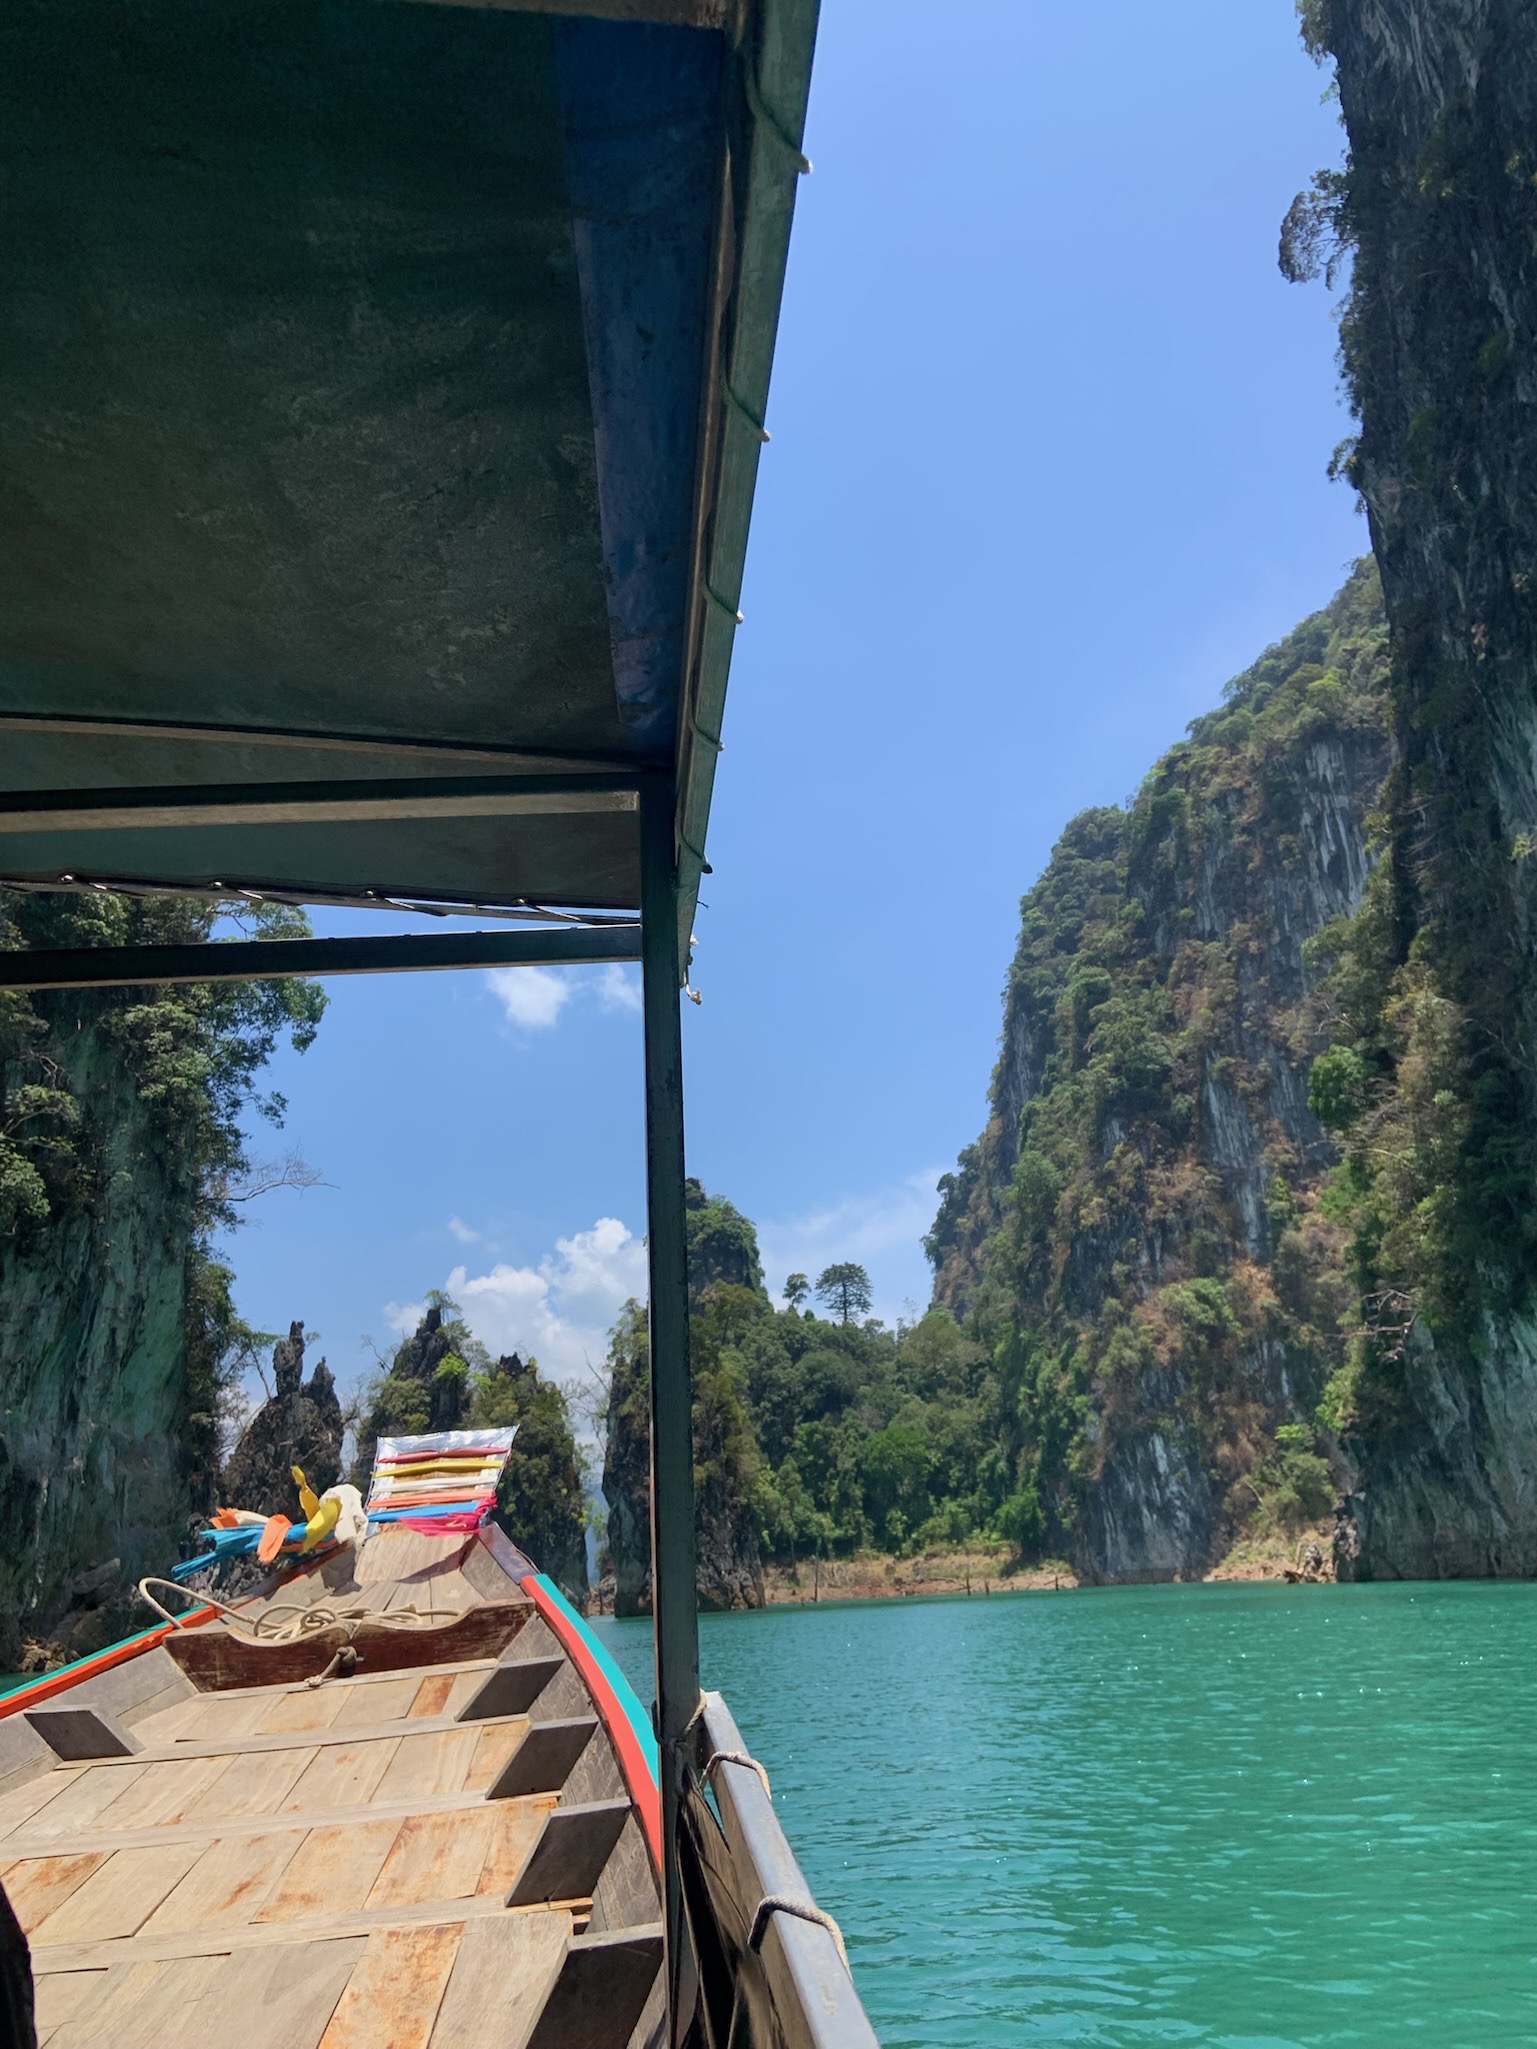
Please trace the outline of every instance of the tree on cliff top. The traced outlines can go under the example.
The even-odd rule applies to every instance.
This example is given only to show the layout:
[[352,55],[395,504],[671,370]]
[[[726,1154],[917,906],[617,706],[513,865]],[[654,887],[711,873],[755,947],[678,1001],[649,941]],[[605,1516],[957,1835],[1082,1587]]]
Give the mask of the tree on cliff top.
[[841,1324],[847,1325],[870,1312],[873,1302],[873,1293],[867,1271],[855,1262],[840,1262],[829,1266],[820,1274],[815,1285],[816,1298],[826,1307],[835,1312]]

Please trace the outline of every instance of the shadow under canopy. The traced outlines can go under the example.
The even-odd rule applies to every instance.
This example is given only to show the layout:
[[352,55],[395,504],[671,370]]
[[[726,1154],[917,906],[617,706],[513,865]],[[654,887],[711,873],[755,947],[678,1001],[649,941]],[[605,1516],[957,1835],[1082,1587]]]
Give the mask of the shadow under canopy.
[[[0,613],[0,876],[42,883],[59,877],[617,910],[639,906],[636,777],[676,783],[682,949],[697,886],[798,163],[815,9],[805,0],[727,11],[714,0],[615,0],[576,17],[512,7],[355,0],[19,0],[0,20],[0,145],[7,291],[0,300],[0,544],[8,567]],[[118,812],[75,803],[59,823],[19,794],[114,792]],[[278,813],[237,797],[310,784]],[[388,782],[371,807],[335,785]],[[443,789],[479,778],[478,802]]]

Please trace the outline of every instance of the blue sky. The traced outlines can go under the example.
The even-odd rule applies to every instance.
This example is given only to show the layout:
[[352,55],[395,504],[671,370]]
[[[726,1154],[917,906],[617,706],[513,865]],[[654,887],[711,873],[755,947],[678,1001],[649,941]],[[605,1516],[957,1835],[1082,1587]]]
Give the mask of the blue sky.
[[[705,1002],[685,1015],[690,1168],[758,1221],[770,1280],[846,1257],[868,1265],[887,1316],[925,1301],[934,1179],[981,1128],[1019,902],[1067,819],[1085,805],[1121,800],[1229,677],[1333,592],[1367,539],[1349,492],[1324,473],[1350,423],[1339,405],[1329,302],[1279,278],[1276,230],[1291,197],[1340,147],[1324,79],[1298,47],[1291,0],[1052,0],[825,0],[807,146],[817,168],[802,186],[716,796],[695,977]],[[492,1348],[532,1349],[564,1378],[599,1365],[613,1311],[643,1280],[639,992],[618,969],[341,980],[311,1053],[275,1063],[289,1124],[257,1149],[296,1145],[329,1185],[266,1195],[229,1245],[243,1314],[265,1330],[305,1319],[345,1387],[433,1286],[451,1286]]]

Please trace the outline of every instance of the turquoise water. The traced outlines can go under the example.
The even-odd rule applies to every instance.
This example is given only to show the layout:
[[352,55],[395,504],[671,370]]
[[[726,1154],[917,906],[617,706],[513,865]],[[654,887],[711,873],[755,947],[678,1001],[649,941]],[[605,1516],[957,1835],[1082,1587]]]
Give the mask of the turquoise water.
[[[1221,2049],[1485,2049],[1537,2039],[1537,1587],[1422,1584],[1376,1587],[1188,1586],[792,1609],[702,1619],[704,1683],[720,1688],[773,1781],[776,1804],[816,1895],[843,1925],[860,1990],[885,2049],[961,2044],[1221,2045]],[[651,1698],[647,1623],[596,1623],[645,1700]]]

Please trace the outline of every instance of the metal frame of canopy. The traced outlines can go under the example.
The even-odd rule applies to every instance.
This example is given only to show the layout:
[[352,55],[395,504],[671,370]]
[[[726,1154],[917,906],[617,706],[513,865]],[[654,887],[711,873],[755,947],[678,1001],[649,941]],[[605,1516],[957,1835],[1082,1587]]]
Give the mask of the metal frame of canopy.
[[[447,717],[348,719],[291,691],[272,718],[251,716],[252,692],[235,686],[226,716],[211,716],[200,693],[164,684],[180,656],[173,647],[138,695],[116,675],[100,690],[37,654],[71,603],[67,578],[29,627],[0,628],[0,734],[17,769],[0,773],[0,885],[266,895],[334,903],[413,899],[444,914],[464,905],[540,920],[527,929],[157,947],[44,950],[0,956],[0,987],[27,990],[532,963],[641,961],[643,981],[650,1305],[654,1629],[663,1822],[667,1992],[673,2040],[681,2039],[699,1987],[684,1890],[700,1903],[704,1878],[679,1869],[703,1757],[696,1600],[680,1013],[711,795],[793,205],[818,0],[448,0],[447,6],[377,6],[373,15],[405,47],[404,17],[555,17],[555,61],[565,64],[566,159],[590,187],[583,295],[614,657],[656,628],[621,612],[645,601],[649,535],[621,532],[649,485],[624,476],[625,436],[660,374],[641,352],[610,362],[603,291],[634,290],[613,325],[644,333],[645,293],[682,246],[686,220],[658,263],[639,208],[624,247],[600,248],[624,124],[580,104],[592,40],[562,51],[560,36],[612,31],[704,32],[723,47],[712,162],[699,360],[687,366],[689,419],[673,440],[694,451],[686,478],[686,571],[663,665],[675,662],[665,744],[569,745],[548,724],[526,745],[514,717],[467,733]],[[802,1950],[826,1936],[792,1918],[776,1934],[775,1968],[823,1989],[812,2002],[824,2015],[787,2028],[787,2042],[873,2043],[851,1992],[825,1991],[825,1959]],[[516,868],[520,833],[550,833],[537,891]],[[604,857],[560,889],[562,848],[581,850],[606,833]],[[355,30],[369,6],[333,0],[327,17]],[[760,1923],[740,1932],[761,1993]],[[670,149],[687,124],[675,107],[657,131]],[[752,1810],[753,1789],[719,1803],[726,1817]],[[0,330],[0,418],[11,397]],[[771,1817],[743,1824],[783,1846]],[[66,12],[110,8],[113,0],[67,0]],[[255,566],[280,583],[285,563],[273,554]],[[89,549],[76,587],[92,602]],[[282,6],[282,0],[240,0],[245,13]],[[557,922],[535,903],[565,906]]]

